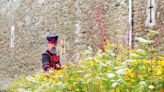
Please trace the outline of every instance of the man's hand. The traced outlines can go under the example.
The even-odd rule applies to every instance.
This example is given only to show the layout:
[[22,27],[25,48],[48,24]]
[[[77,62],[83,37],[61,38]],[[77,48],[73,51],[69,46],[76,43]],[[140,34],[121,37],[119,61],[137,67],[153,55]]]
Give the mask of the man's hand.
[[57,69],[61,67],[60,66],[59,64],[56,64],[56,67]]

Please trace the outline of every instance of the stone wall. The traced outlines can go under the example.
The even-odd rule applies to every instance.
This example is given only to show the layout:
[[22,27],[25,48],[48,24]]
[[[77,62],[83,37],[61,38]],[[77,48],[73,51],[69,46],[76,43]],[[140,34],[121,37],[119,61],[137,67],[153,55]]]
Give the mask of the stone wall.
[[[79,59],[80,53],[81,55],[88,46],[92,45],[92,42],[97,42],[97,38],[94,38],[94,34],[99,32],[98,22],[97,19],[101,16],[99,20],[103,26],[102,29],[108,32],[108,37],[112,43],[121,43],[127,46],[128,38],[128,0],[100,0],[102,1],[96,0],[0,0],[0,5],[1,3],[0,10],[0,63],[1,61],[0,70],[0,80],[8,81],[17,78],[19,75],[24,74],[28,75],[37,72],[41,67],[40,61],[41,59],[41,55],[46,49],[46,41],[45,36],[49,33],[59,33],[60,37],[65,39],[64,48],[65,48],[65,52],[62,57],[62,64],[70,61],[75,63]],[[134,29],[135,33],[142,34],[148,29],[145,26],[145,18],[146,0],[138,0],[133,2],[134,25]],[[163,26],[164,21],[162,16],[164,15],[163,8],[163,0],[157,0],[158,10],[157,20],[158,22],[153,30],[160,30],[160,36],[155,39],[164,39],[163,35],[164,31]],[[15,26],[15,40],[14,38],[15,47],[10,49],[10,30],[11,26]],[[157,44],[163,45],[161,44],[163,40],[162,40]],[[59,44],[61,47],[61,40],[60,39]],[[87,33],[91,31],[91,34]]]
[[[160,53],[164,55],[163,50],[164,52],[164,39],[163,41],[164,35],[164,28],[163,30],[164,21],[163,16],[164,18],[164,10],[163,12],[164,6],[163,7],[164,1],[159,0],[155,0],[156,7],[155,18],[156,21],[154,26],[150,26],[152,27],[146,25],[146,21],[148,14],[147,16],[147,11],[148,11],[147,7],[149,7],[148,5],[148,1],[150,0],[138,0],[133,2],[133,12],[134,28],[134,34],[133,32],[134,37],[142,37],[150,40],[154,40],[155,41],[152,45],[152,47],[156,48]],[[149,35],[149,31],[154,31],[160,33],[156,35],[151,37]],[[139,43],[134,39],[136,38],[133,38],[134,44],[134,48],[136,48],[141,47],[137,44]]]

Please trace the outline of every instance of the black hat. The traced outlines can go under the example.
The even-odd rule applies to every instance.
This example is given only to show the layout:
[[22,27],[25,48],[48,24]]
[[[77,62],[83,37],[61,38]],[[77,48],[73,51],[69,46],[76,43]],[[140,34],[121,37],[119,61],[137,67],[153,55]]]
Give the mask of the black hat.
[[48,33],[47,38],[48,43],[56,43],[58,39],[58,35],[56,34],[49,34]]

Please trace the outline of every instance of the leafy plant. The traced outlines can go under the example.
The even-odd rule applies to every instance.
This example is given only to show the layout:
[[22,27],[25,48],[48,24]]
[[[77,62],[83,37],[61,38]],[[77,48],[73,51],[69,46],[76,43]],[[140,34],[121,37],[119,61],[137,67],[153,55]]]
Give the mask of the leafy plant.
[[[93,57],[90,52],[91,50],[85,51],[88,52],[84,55],[85,59],[84,60],[80,60],[78,64],[77,65],[70,63],[63,65],[63,70],[58,71],[56,70],[55,69],[53,73],[40,74],[36,74],[32,76],[23,76],[19,78],[19,80],[14,81],[12,85],[10,85],[7,89],[7,91],[14,92],[68,92],[66,91],[73,92],[158,92],[162,90],[164,90],[164,56],[162,56],[155,54],[151,53],[152,57],[149,56],[150,52],[143,49],[132,50],[128,50],[124,49],[122,45],[110,44],[108,40],[106,45],[105,47],[105,51],[98,50],[97,52]],[[118,52],[115,51],[116,48],[121,50]]]

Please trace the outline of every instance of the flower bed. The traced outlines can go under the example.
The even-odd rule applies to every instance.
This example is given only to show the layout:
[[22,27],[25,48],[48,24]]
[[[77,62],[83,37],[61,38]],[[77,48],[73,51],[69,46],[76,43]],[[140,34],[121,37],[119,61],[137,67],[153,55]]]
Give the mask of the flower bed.
[[164,92],[164,57],[156,54],[150,53],[147,51],[141,49],[133,50],[126,50],[121,46],[119,46],[119,50],[116,51],[116,48],[118,48],[118,45],[111,45],[108,41],[106,47],[105,52],[97,51],[97,53],[92,57],[90,52],[89,50],[84,54],[85,59],[80,61],[78,65],[73,65],[75,64],[70,63],[63,65],[63,70],[58,71],[56,70],[55,69],[53,73],[45,74],[36,74],[32,76],[20,77],[19,80],[14,81],[13,84],[8,87],[7,90],[11,92]]

